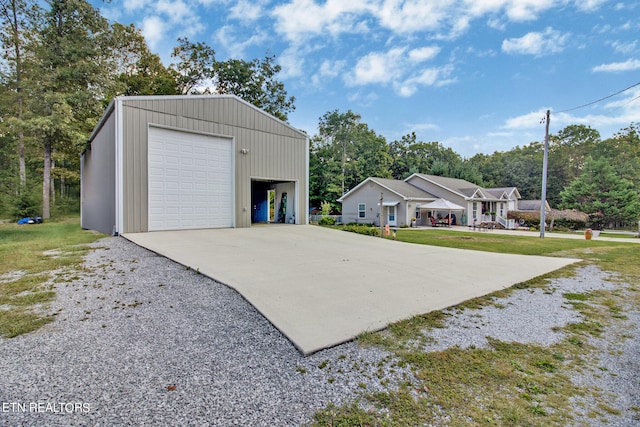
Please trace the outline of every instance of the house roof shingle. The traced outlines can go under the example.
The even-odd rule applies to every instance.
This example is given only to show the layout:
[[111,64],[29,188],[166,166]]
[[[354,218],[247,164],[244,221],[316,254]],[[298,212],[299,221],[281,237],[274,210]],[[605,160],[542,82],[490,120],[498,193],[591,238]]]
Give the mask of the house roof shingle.
[[479,190],[481,194],[480,198],[484,197],[496,199],[501,199],[505,192],[509,197],[515,190],[516,198],[520,197],[516,187],[507,187],[485,188],[470,182],[463,179],[454,178],[416,173],[415,175],[435,183],[450,190],[458,193],[468,198],[472,198]]
[[386,178],[382,178],[372,177],[371,180],[408,199],[435,199],[436,196],[410,184],[404,181]]
[[[540,200],[521,200],[519,201],[518,202],[518,210],[521,211],[540,211],[542,201]],[[546,205],[546,210],[547,210],[551,209],[547,202]]]

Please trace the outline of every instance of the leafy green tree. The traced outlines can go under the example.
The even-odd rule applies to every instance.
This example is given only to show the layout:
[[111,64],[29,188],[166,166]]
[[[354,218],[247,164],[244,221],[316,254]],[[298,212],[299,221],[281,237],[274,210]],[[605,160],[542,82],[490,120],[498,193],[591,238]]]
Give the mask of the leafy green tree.
[[361,116],[350,110],[344,113],[334,110],[323,115],[319,122],[319,138],[315,139],[317,149],[323,148],[322,153],[331,159],[332,164],[338,163],[340,167],[339,172],[331,177],[332,188],[340,188],[339,192],[333,200],[338,198],[363,180],[370,176],[385,177],[390,177],[391,158],[388,151],[388,146],[385,139],[377,134],[361,121]]
[[606,158],[595,159],[587,157],[581,174],[568,185],[561,193],[562,203],[564,208],[580,210],[591,215],[595,222],[594,226],[618,226],[626,224],[634,224],[640,217],[640,195],[634,188],[633,183],[619,176]]
[[215,51],[204,42],[199,42],[193,43],[187,37],[178,39],[178,45],[173,50],[172,57],[179,60],[170,66],[177,71],[177,79],[179,92],[183,94],[193,94],[212,93],[211,89],[214,83],[216,62],[215,55]]
[[461,157],[450,148],[446,148],[438,142],[427,142],[417,141],[415,131],[402,137],[400,141],[393,141],[389,146],[390,153],[392,161],[391,169],[392,175],[395,179],[404,179],[414,173],[421,173],[448,176],[454,169],[458,169],[462,163]]
[[90,4],[83,0],[49,0],[49,8],[44,14],[39,33],[38,43],[32,45],[34,56],[34,71],[37,72],[38,85],[32,94],[28,127],[33,137],[38,140],[43,148],[42,218],[50,218],[51,172],[53,151],[68,152],[78,154],[86,138],[95,125],[102,111],[101,99],[108,84],[108,75],[102,53],[109,38],[109,27],[107,22]]
[[232,94],[286,122],[289,113],[295,110],[295,98],[288,96],[283,83],[277,80],[276,76],[281,71],[281,67],[275,63],[275,56],[267,56],[261,60],[246,61],[241,59],[230,59],[226,61],[216,61],[215,56],[215,51],[205,43],[201,42],[194,43],[185,38],[179,38],[179,44],[174,50],[172,56],[178,60],[172,67],[177,73],[178,87],[180,92],[184,94],[203,94],[207,93]]
[[34,23],[36,22],[39,11],[38,5],[22,0],[0,0],[0,40],[2,44],[2,57],[5,67],[2,71],[2,90],[0,102],[0,108],[3,113],[3,128],[16,139],[19,168],[19,191],[24,191],[26,183],[25,139],[22,124],[25,107],[24,79],[26,65],[25,56],[29,55],[26,46],[35,35]]
[[216,63],[215,68],[216,73],[215,78],[217,92],[221,94],[233,94],[262,109],[283,121],[287,121],[289,113],[295,111],[295,98],[287,94],[283,83],[275,79],[282,66],[275,64],[275,56],[271,55],[259,60],[245,61],[238,58]]
[[335,178],[341,175],[341,165],[339,159],[335,158],[332,148],[324,143],[319,136],[316,136],[310,140],[309,179],[310,177],[309,190],[310,205],[317,207],[326,201],[330,202],[335,209],[338,205],[336,200],[342,195],[340,181]]
[[598,144],[600,144],[600,135],[598,131],[587,126],[583,125],[569,125],[554,135],[550,135],[547,190],[547,197],[548,201],[551,206],[558,206],[561,202],[560,194],[564,188],[572,182],[580,173],[584,165],[586,157],[590,155]]
[[111,27],[109,48],[108,52],[102,52],[106,57],[106,61],[111,64],[113,76],[112,88],[105,101],[109,101],[114,96],[123,95],[127,96],[136,95],[175,95],[180,94],[179,81],[181,77],[176,71],[163,65],[159,56],[150,51],[145,39],[137,28],[133,25],[125,26],[115,22]]
[[621,177],[632,182],[636,190],[640,191],[640,151],[640,135],[637,124],[631,123],[629,126],[623,129],[612,137],[599,143],[594,150],[594,157],[602,157],[608,159],[610,164],[615,165],[616,171]]
[[495,152],[490,155],[479,154],[472,157],[467,161],[471,180],[481,178],[484,186],[491,187],[517,186],[524,199],[535,199],[540,198],[543,154],[543,145],[538,142],[533,142],[523,147],[517,147],[505,152]]

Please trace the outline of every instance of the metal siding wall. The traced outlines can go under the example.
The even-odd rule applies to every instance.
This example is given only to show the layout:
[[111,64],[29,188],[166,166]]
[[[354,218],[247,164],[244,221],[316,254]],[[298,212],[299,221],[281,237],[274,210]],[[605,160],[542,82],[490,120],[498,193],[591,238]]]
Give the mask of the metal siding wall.
[[81,211],[82,228],[96,230],[108,234],[112,233],[115,222],[116,209],[115,204],[115,187],[116,183],[115,174],[115,115],[113,111],[101,129],[96,135],[91,145],[91,150],[85,152],[81,159],[82,173],[82,181],[81,185],[82,199]]
[[[236,227],[249,227],[251,223],[251,186],[250,177],[257,177],[298,181],[299,196],[295,202],[297,216],[306,210],[305,196],[308,188],[306,165],[307,145],[306,137],[235,98],[178,97],[174,99],[122,99],[124,134],[124,218],[123,233],[148,231],[147,158],[147,130],[149,123],[189,130],[231,136],[235,139],[235,172]],[[249,154],[244,155],[239,152],[243,148],[249,149]]]

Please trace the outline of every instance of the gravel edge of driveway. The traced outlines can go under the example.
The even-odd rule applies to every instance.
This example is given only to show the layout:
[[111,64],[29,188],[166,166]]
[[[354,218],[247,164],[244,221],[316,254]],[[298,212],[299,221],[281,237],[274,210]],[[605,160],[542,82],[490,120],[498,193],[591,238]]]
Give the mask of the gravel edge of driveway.
[[[57,297],[49,309],[58,319],[37,332],[10,339],[0,339],[0,403],[14,405],[0,415],[0,425],[253,425],[301,425],[309,422],[315,412],[330,403],[338,405],[359,399],[366,392],[392,390],[399,382],[412,380],[411,371],[398,367],[389,352],[348,343],[303,358],[288,340],[234,290],[142,248],[122,238],[112,237],[95,242],[79,278],[74,274],[56,283]],[[515,290],[509,297],[498,300],[501,307],[490,306],[477,310],[452,311],[445,328],[428,331],[432,343],[425,351],[435,351],[455,345],[462,347],[485,345],[487,336],[506,341],[535,342],[546,346],[563,338],[556,328],[578,320],[581,316],[565,302],[562,293],[619,287],[595,266],[578,267],[576,277],[553,279],[548,290],[534,289]],[[626,307],[627,319],[613,325],[606,335],[592,342],[601,350],[594,368],[612,375],[593,375],[593,371],[574,376],[575,382],[602,389],[610,405],[621,413],[608,415],[601,425],[625,426],[638,423],[638,414],[630,408],[640,406],[640,388],[634,374],[639,371],[640,315],[637,307]],[[46,404],[81,403],[80,410],[67,411],[64,406],[46,408]],[[35,402],[44,405],[36,411],[15,409],[17,404],[31,405]],[[578,418],[576,424],[587,420],[591,426],[595,420]]]

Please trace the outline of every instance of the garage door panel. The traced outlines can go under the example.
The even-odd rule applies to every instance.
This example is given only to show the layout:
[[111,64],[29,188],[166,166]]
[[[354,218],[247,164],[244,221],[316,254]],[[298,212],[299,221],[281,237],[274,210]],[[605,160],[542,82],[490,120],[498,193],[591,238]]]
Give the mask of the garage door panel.
[[196,228],[217,228],[233,226],[233,204],[232,145],[231,140],[227,139],[151,127],[149,131],[149,186],[149,231]]

